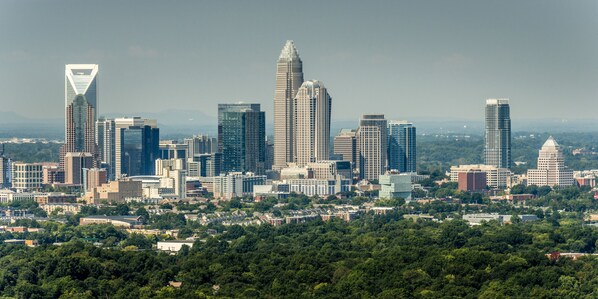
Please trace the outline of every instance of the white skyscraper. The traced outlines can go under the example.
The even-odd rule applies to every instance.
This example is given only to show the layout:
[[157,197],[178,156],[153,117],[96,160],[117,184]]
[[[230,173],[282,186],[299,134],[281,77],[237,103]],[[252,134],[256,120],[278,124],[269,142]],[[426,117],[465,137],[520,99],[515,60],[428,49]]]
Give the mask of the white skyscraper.
[[574,184],[573,172],[565,167],[562,150],[559,145],[551,135],[539,150],[539,154],[537,162],[537,169],[529,169],[527,173],[527,185],[548,186],[552,187],[555,186],[570,186]]
[[387,160],[387,120],[385,119],[383,114],[371,114],[369,115],[363,115],[359,126],[357,134],[359,150],[359,158],[360,178],[369,180],[378,179],[380,175],[385,173]]
[[303,82],[302,62],[294,45],[293,41],[288,40],[282,50],[277,63],[276,82],[274,104],[274,163],[273,168],[278,169],[285,168],[288,162],[293,162],[295,154],[293,124],[294,119],[293,112],[293,101],[299,88]]
[[329,156],[331,109],[331,98],[323,84],[318,81],[306,81],[300,87],[294,100],[294,106],[295,159],[298,166],[302,167],[310,163],[323,160],[328,160]]

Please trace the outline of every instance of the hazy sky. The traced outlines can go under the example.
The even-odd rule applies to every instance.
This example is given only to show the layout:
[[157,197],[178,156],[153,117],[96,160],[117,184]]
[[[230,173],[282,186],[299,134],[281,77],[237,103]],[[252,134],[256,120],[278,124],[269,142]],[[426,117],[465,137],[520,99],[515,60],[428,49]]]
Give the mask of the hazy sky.
[[43,1],[1,0],[0,5],[0,109],[38,118],[61,118],[64,114],[64,63],[98,63],[100,67],[100,114],[110,112],[154,112],[170,109],[189,109],[215,116],[217,103],[243,100],[261,103],[270,123],[273,103],[276,60],[286,39],[294,40],[304,64],[305,79],[319,79],[325,84],[333,98],[333,120],[355,119],[367,112],[385,113],[389,118],[410,119],[449,118],[482,119],[485,98],[510,97],[512,118],[597,118],[593,108],[598,98],[598,0],[430,1],[181,1]]

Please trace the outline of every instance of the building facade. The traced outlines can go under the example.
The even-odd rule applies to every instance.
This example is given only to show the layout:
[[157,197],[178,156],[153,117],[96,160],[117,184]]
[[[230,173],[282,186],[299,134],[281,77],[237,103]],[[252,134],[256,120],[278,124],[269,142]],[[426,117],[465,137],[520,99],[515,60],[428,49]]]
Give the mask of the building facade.
[[509,169],[505,168],[499,168],[493,165],[475,164],[471,165],[467,165],[451,166],[450,171],[450,180],[453,182],[459,182],[459,173],[464,173],[472,171],[480,171],[486,173],[486,185],[492,188],[506,188],[511,177],[512,173]]
[[403,121],[388,121],[388,168],[391,170],[396,170],[400,172],[416,172],[417,161],[416,160],[417,156],[416,143],[416,127],[411,123]]
[[499,168],[510,168],[512,162],[511,157],[511,129],[510,108],[508,99],[489,99],[486,101],[485,116],[485,147],[484,156],[485,164],[495,166]]
[[293,108],[293,100],[303,82],[303,75],[302,62],[300,58],[293,42],[288,40],[283,48],[277,62],[276,81],[274,104],[274,163],[273,168],[277,170],[286,167],[286,162],[293,162],[295,153],[294,144],[293,119],[294,121]]
[[94,157],[91,153],[81,152],[68,152],[65,156],[64,163],[64,167],[65,183],[72,185],[83,185],[84,181],[84,173],[88,169],[93,168],[93,161]]
[[159,131],[156,120],[147,119],[143,119],[139,117],[131,118],[118,118],[114,120],[116,129],[115,138],[115,174],[116,178],[121,178],[125,176],[150,175],[154,174],[155,170],[155,162],[159,155]]
[[334,137],[333,145],[334,149],[334,154],[340,156],[341,160],[349,161],[351,164],[353,169],[359,169],[358,161],[359,162],[358,148],[357,137],[357,131],[349,129],[341,129],[338,135]]
[[388,139],[387,134],[387,120],[385,119],[383,114],[367,114],[362,116],[357,134],[359,147],[359,155],[360,177],[362,179],[374,180],[379,178],[380,175],[385,173],[387,160],[387,143]]
[[12,188],[19,192],[35,191],[39,191],[42,187],[43,175],[43,164],[39,163],[31,163],[13,162],[11,168]]
[[102,165],[101,166],[106,169],[108,177],[112,181],[115,177],[115,165],[116,161],[115,144],[115,136],[116,128],[115,123],[113,119],[100,118],[96,123],[96,143],[98,147],[99,159]]
[[310,163],[322,160],[328,160],[329,156],[331,109],[331,104],[332,100],[325,87],[320,81],[305,81],[299,89],[293,103],[295,151],[294,160],[298,166],[304,166]]
[[406,200],[411,200],[412,192],[412,179],[411,175],[407,174],[402,174],[391,172],[387,172],[384,174],[379,176],[379,183],[381,187],[379,194],[380,199],[395,199],[402,198]]
[[570,186],[574,184],[573,172],[564,165],[563,153],[561,147],[551,135],[543,145],[539,152],[537,163],[537,169],[529,169],[527,173],[527,185],[548,186],[552,187],[557,186]]

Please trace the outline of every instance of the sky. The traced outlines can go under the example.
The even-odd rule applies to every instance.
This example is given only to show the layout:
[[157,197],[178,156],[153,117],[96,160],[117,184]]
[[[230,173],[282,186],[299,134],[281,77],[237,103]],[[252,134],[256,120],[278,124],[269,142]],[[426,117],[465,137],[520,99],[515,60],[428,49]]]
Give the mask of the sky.
[[365,1],[51,1],[4,0],[0,2],[0,111],[12,111],[31,118],[62,118],[64,114],[64,63],[97,63],[100,67],[99,87],[100,114],[155,112],[173,109],[199,111],[209,116],[216,116],[217,104],[240,101],[261,103],[271,123],[277,58],[286,40],[293,40],[303,61],[305,79],[317,79],[324,83],[333,99],[332,119],[355,120],[363,113],[384,113],[390,119],[483,119],[486,98],[510,98],[512,119],[595,119],[594,103],[598,100],[598,0],[520,0],[486,1],[481,0]]

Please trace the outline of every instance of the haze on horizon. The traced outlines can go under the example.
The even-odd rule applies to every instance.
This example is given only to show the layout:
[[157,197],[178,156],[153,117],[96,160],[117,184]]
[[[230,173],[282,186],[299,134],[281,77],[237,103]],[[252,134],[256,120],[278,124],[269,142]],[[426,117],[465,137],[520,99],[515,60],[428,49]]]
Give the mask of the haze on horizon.
[[64,65],[70,63],[96,63],[100,65],[99,86],[100,114],[121,112],[129,115],[173,109],[197,110],[215,117],[218,103],[242,101],[260,103],[267,114],[267,122],[272,122],[276,60],[286,39],[294,40],[303,62],[306,80],[315,79],[323,81],[333,98],[332,120],[356,119],[363,113],[385,113],[388,118],[402,119],[425,118],[481,119],[486,98],[511,98],[511,112],[514,119],[554,118],[571,119],[594,119],[596,114],[590,109],[598,97],[598,1],[587,0],[473,1],[309,1],[281,3],[277,1],[216,1],[212,2],[184,1],[28,1],[8,0],[0,3],[0,111],[12,111],[31,118],[64,118]]

